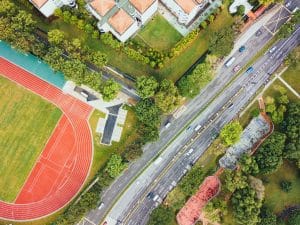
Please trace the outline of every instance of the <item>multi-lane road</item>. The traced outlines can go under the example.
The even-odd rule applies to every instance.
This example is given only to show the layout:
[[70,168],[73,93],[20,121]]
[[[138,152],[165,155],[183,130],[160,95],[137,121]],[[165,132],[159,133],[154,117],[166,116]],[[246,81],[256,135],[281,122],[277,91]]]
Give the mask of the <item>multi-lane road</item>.
[[[82,224],[97,224],[106,216],[108,222],[113,221],[111,224],[115,224],[118,219],[128,224],[143,224],[143,221],[135,216],[146,219],[149,211],[153,206],[151,202],[147,202],[143,195],[149,191],[147,186],[156,187],[158,182],[164,186],[158,185],[159,189],[155,191],[163,196],[165,188],[169,189],[168,179],[165,181],[157,178],[170,171],[176,171],[177,177],[174,181],[180,177],[185,171],[181,164],[186,162],[178,159],[187,158],[186,161],[190,161],[183,151],[181,147],[185,146],[188,141],[192,138],[193,134],[192,130],[179,133],[191,120],[195,120],[191,123],[192,128],[198,124],[206,125],[206,129],[202,131],[201,136],[206,138],[195,139],[195,145],[200,147],[188,157],[199,157],[207,147],[210,142],[212,134],[218,131],[225,122],[230,120],[241,103],[247,98],[243,97],[241,101],[233,107],[227,108],[223,108],[222,115],[226,112],[227,117],[220,119],[221,112],[219,107],[224,105],[240,89],[238,97],[244,95],[249,97],[255,88],[255,81],[251,81],[249,90],[243,85],[245,81],[240,79],[244,78],[249,80],[250,76],[241,76],[227,88],[225,92],[212,102],[224,87],[235,75],[231,68],[222,67],[214,80],[194,99],[187,104],[187,110],[179,119],[172,121],[171,127],[162,130],[160,140],[145,147],[143,157],[136,162],[130,165],[128,169],[104,192],[102,200],[105,206],[98,210],[92,210],[82,222]],[[252,35],[244,44],[246,47],[246,51],[242,53],[236,52],[232,55],[236,57],[234,65],[238,64],[241,66],[245,65],[251,57],[255,55],[272,37],[273,33],[263,26],[259,28],[261,31],[260,35]],[[180,161],[180,170],[167,170],[164,168],[174,168],[169,164],[169,160],[173,160],[175,166]],[[159,152],[163,153],[152,163]],[[176,141],[169,141],[175,137]],[[278,11],[269,13],[277,14]],[[210,104],[208,108],[204,110],[208,104]],[[138,205],[137,209],[132,206]],[[238,86],[233,86],[233,84],[238,84]],[[217,100],[222,97],[222,101]],[[207,123],[211,120],[211,125]],[[275,20],[272,17],[270,21]],[[142,212],[148,212],[143,214]]]
[[[194,134],[195,136],[185,142],[177,143],[180,150],[173,158],[165,151],[160,157],[160,161],[167,161],[162,170],[156,169],[151,170],[156,174],[151,173],[151,180],[146,176],[140,176],[138,180],[149,180],[149,183],[143,187],[136,182],[136,188],[132,187],[133,192],[131,193],[129,188],[124,194],[124,198],[127,199],[125,195],[134,193],[131,197],[130,201],[126,200],[123,202],[121,197],[120,201],[121,207],[115,206],[109,215],[108,220],[112,217],[118,215],[117,220],[122,221],[122,224],[135,225],[141,225],[146,224],[150,211],[158,204],[152,199],[147,198],[147,194],[152,192],[154,196],[158,195],[163,199],[173,187],[172,185],[178,182],[189,167],[190,164],[194,162],[200,157],[207,147],[212,142],[211,135],[213,132],[217,132],[227,123],[232,120],[251,99],[251,98],[259,88],[267,83],[270,76],[280,65],[291,50],[295,47],[300,44],[300,27],[298,29],[289,39],[281,41],[275,45],[277,49],[271,54],[269,53],[260,58],[253,66],[254,70],[251,74],[244,73],[235,81],[227,91],[227,95],[218,97],[212,104],[212,107],[206,110],[206,115],[211,115],[198,134]],[[195,149],[192,154],[187,154],[191,148]],[[126,206],[122,207],[124,203]]]

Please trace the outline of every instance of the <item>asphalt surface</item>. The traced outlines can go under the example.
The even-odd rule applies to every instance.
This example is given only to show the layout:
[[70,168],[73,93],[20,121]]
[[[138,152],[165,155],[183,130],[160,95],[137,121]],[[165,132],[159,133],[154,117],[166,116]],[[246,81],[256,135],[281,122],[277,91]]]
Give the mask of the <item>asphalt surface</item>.
[[[219,131],[223,126],[234,118],[248,103],[259,88],[267,83],[271,75],[281,64],[290,51],[300,44],[300,28],[289,38],[276,44],[277,50],[271,54],[269,53],[260,58],[253,66],[254,70],[251,74],[243,73],[227,90],[226,95],[219,96],[203,114],[199,116],[199,120],[207,115],[211,115],[203,125],[204,126],[197,136],[192,130],[192,135],[180,142],[177,142],[177,151],[176,155],[172,149],[168,149],[160,155],[158,164],[153,163],[125,192],[111,211],[108,217],[108,221],[120,221],[124,224],[133,225],[141,225],[146,224],[150,213],[159,202],[152,199],[146,198],[147,194],[151,192],[163,199],[173,187],[172,183],[177,183],[190,167],[203,153],[212,142],[212,134]],[[191,148],[195,150],[190,155],[189,152]],[[234,107],[229,107],[232,102]]]
[[[161,131],[161,138],[156,142],[145,146],[143,155],[139,160],[134,163],[130,164],[129,168],[102,194],[102,201],[105,205],[100,209],[93,210],[89,213],[81,224],[97,224],[102,220],[109,210],[110,211],[109,215],[113,220],[124,219],[125,215],[129,215],[126,210],[131,209],[130,204],[137,204],[136,200],[141,197],[140,191],[143,191],[148,182],[154,183],[152,177],[147,180],[140,180],[142,173],[136,181],[135,178],[139,171],[143,171],[143,169],[151,163],[151,160],[155,158],[161,150],[165,148],[172,138],[176,136],[186,125],[190,121],[194,119],[196,115],[200,113],[229,81],[233,78],[235,74],[232,70],[233,67],[238,64],[242,66],[246,64],[266,43],[272,37],[272,33],[265,28],[261,27],[261,34],[258,36],[253,35],[244,45],[246,46],[246,50],[242,53],[236,52],[232,55],[237,58],[234,63],[230,68],[222,67],[214,80],[195,98],[186,105],[187,109],[183,115],[178,119],[173,121],[170,127]],[[192,130],[181,133],[176,139],[176,142],[171,142],[168,147],[163,152],[163,154],[171,154],[164,157],[167,160],[161,160],[164,162],[177,154],[180,148],[186,140],[190,139],[190,135],[193,135]],[[213,115],[216,109],[212,104],[208,109],[202,112],[200,118],[195,120],[192,124],[192,128],[198,124],[205,124],[209,118]],[[212,135],[218,131],[218,128],[225,122],[220,122],[216,123],[215,127],[211,127],[205,131],[209,133],[209,138],[205,138],[205,143],[200,145],[205,147],[196,150],[197,154],[201,155],[208,145]],[[130,183],[134,184],[139,181],[138,186],[139,191],[135,191],[129,195],[122,194],[123,190],[130,190],[132,185]],[[224,96],[225,96],[229,102],[231,86],[228,87]],[[126,201],[122,203],[123,196],[128,196],[127,202]],[[117,208],[124,203],[124,209]],[[120,196],[122,195],[116,204],[114,203]],[[165,166],[162,162],[162,169]],[[177,174],[183,173],[181,168],[181,172]],[[131,203],[130,199],[134,200]],[[110,210],[113,205],[115,206]],[[168,149],[173,149],[169,151]]]

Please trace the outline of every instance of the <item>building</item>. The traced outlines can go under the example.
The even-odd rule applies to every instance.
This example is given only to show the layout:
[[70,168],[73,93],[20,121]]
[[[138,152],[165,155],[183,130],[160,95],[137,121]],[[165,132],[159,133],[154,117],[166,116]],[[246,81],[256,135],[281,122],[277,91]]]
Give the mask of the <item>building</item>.
[[48,17],[54,14],[54,11],[58,8],[62,7],[63,5],[67,5],[71,7],[75,7],[76,5],[76,4],[75,0],[28,0],[46,17]]
[[158,0],[93,0],[88,2],[86,6],[87,10],[100,21],[96,24],[101,32],[110,32],[118,39],[123,42],[127,40],[134,34],[139,30],[140,26],[144,24],[154,15],[157,10],[158,6]]
[[171,13],[177,17],[179,23],[185,25],[185,26],[189,26],[197,16],[209,6],[210,2],[207,0],[161,0],[162,4],[171,11]]

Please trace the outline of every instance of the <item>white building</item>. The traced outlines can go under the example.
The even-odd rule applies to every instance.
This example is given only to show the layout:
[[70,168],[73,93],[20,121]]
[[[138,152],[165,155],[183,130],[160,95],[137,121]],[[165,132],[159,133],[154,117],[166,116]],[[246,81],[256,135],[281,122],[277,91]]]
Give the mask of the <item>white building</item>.
[[161,0],[161,1],[177,18],[179,23],[184,24],[182,25],[188,26],[197,15],[204,6],[204,5],[208,3],[208,1],[206,0]]
[[29,0],[44,16],[48,17],[54,14],[54,11],[58,8],[62,7],[63,5],[67,5],[71,7],[75,7],[76,5],[76,4],[75,0]]
[[86,7],[99,21],[97,25],[101,32],[110,32],[117,38],[121,41],[124,42],[130,38],[134,33],[136,33],[141,25],[146,23],[154,14],[157,10],[158,6],[158,0],[93,0],[88,3]]

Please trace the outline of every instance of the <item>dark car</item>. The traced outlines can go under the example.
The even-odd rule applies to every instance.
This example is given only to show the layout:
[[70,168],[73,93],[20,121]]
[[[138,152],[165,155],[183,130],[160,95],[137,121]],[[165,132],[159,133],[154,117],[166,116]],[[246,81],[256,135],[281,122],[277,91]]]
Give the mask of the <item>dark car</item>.
[[243,52],[246,48],[245,46],[242,46],[239,48],[239,52]]
[[148,200],[149,199],[153,199],[154,195],[154,193],[153,192],[149,192],[147,195]]
[[263,31],[259,30],[254,34],[258,37],[263,33],[261,32]]

